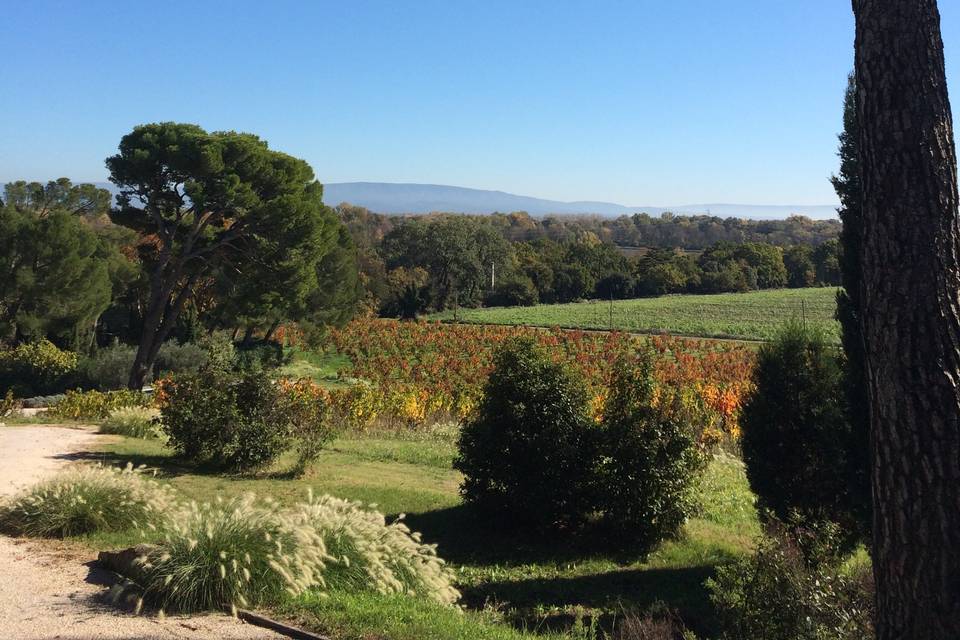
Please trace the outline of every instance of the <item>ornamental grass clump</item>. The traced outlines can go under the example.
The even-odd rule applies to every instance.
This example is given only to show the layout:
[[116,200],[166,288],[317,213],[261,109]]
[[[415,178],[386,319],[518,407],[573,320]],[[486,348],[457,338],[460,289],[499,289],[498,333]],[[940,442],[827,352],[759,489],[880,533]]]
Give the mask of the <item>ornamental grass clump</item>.
[[334,560],[325,569],[326,584],[332,589],[348,591],[371,590],[381,594],[405,594],[428,598],[443,604],[451,604],[461,596],[452,584],[453,576],[436,552],[436,546],[422,543],[419,533],[411,532],[400,518],[388,525],[380,512],[366,508],[360,503],[325,495],[314,499],[311,493],[307,501],[296,506],[293,513],[295,520],[312,528],[323,539],[327,552]]
[[400,521],[387,525],[384,516],[357,503],[325,496],[282,509],[271,500],[249,494],[233,500],[187,505],[165,532],[161,543],[136,559],[136,580],[144,587],[143,598],[164,610],[188,612],[230,607],[234,609],[273,604],[308,591],[370,591],[383,594],[407,594],[428,598],[444,604],[456,602],[460,594],[452,587],[452,575],[436,553],[435,545],[426,545]]
[[162,543],[136,560],[139,581],[144,588],[144,598],[164,609],[189,612],[230,607],[234,609],[278,602],[287,595],[295,596],[308,589],[322,589],[324,569],[330,559],[326,552],[322,538],[309,526],[283,512],[271,500],[259,500],[251,494],[233,500],[187,505],[164,534]]
[[176,502],[169,488],[145,476],[141,469],[134,469],[130,463],[123,469],[98,465],[83,464],[75,466],[49,480],[32,486],[0,507],[0,529],[6,533],[36,537],[61,537],[100,532],[120,531],[136,528],[144,533],[164,528]]
[[158,409],[143,407],[125,407],[111,411],[109,415],[101,424],[99,428],[99,433],[121,435],[135,438],[150,439],[162,439],[166,438],[159,421],[160,413]]

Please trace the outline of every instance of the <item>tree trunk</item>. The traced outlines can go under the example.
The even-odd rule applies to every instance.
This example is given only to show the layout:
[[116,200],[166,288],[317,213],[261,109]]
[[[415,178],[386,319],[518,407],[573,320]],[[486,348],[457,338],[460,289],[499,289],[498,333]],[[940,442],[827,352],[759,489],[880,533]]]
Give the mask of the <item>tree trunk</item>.
[[856,21],[856,73],[863,197],[862,268],[863,329],[870,408],[873,503],[873,556],[877,595],[877,636],[879,640],[954,640],[960,637],[960,315],[960,231],[958,227],[956,160],[936,0],[852,0]]
[[162,322],[166,298],[164,297],[163,292],[159,290],[151,293],[151,300],[145,317],[140,339],[128,383],[129,389],[140,390],[143,386],[147,376],[153,363],[148,356],[154,347],[157,336],[157,332]]
[[274,320],[270,326],[263,339],[266,342],[270,342],[274,334],[279,327],[280,323],[280,320]]

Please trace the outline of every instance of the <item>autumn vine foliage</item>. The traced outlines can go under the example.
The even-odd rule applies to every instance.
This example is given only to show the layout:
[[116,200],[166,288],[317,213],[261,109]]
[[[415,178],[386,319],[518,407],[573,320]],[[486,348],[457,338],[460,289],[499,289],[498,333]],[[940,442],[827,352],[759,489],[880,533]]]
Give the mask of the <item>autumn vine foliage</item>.
[[360,318],[329,334],[327,347],[349,358],[351,365],[340,375],[360,381],[330,395],[334,411],[360,428],[382,421],[416,426],[432,419],[465,418],[476,408],[493,365],[494,354],[498,346],[510,339],[528,337],[554,358],[572,366],[587,385],[596,419],[600,419],[616,362],[623,352],[649,348],[654,352],[655,378],[659,384],[681,392],[691,406],[707,413],[710,425],[701,436],[712,442],[739,435],[738,423],[741,400],[751,385],[750,377],[755,357],[752,349],[735,342],[571,330],[482,325],[463,325]]

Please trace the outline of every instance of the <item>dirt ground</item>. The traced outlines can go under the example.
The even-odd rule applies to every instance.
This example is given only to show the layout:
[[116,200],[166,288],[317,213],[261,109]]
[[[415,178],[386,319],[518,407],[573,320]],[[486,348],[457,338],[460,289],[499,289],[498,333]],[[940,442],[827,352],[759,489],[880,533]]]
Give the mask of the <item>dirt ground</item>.
[[[142,639],[157,640],[184,639],[263,640],[284,637],[224,615],[212,615],[187,617],[171,616],[161,619],[152,615],[132,615],[107,604],[106,597],[109,575],[91,566],[95,553],[62,542],[25,540],[0,536],[0,638],[14,640],[123,640]],[[92,448],[100,436],[94,430],[46,426],[0,426],[0,501],[16,493],[25,486],[56,473],[59,469]]]

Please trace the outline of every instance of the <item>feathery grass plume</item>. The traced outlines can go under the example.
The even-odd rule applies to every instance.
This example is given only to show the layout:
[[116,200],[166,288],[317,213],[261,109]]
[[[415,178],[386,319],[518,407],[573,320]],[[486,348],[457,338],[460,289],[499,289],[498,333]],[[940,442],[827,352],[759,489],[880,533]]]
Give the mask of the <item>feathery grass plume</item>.
[[441,603],[454,603],[461,594],[452,586],[453,575],[437,555],[435,545],[424,544],[399,520],[388,525],[382,513],[369,509],[364,509],[362,504],[328,496],[314,497],[310,495],[307,501],[294,507],[291,514],[295,521],[311,528],[323,539],[327,552],[336,561],[327,565],[324,576],[328,587],[346,591],[369,590],[384,594],[401,593],[426,597]]
[[166,610],[183,612],[274,603],[288,595],[295,596],[308,589],[317,589],[323,586],[323,572],[329,559],[322,538],[271,503],[259,500],[251,493],[239,498],[211,503],[186,505],[178,516],[177,525],[169,530],[160,546],[149,554],[138,559],[146,598]]
[[99,465],[79,464],[47,480],[32,486],[0,506],[0,530],[11,534],[38,537],[60,537],[104,531],[118,531],[134,528],[163,528],[175,507],[172,489],[144,476],[142,468],[134,469],[130,463],[123,469]]
[[166,437],[160,425],[159,419],[160,413],[158,409],[142,407],[125,407],[111,411],[107,418],[102,422],[99,428],[99,433],[121,435],[135,438],[150,439],[165,439]]

